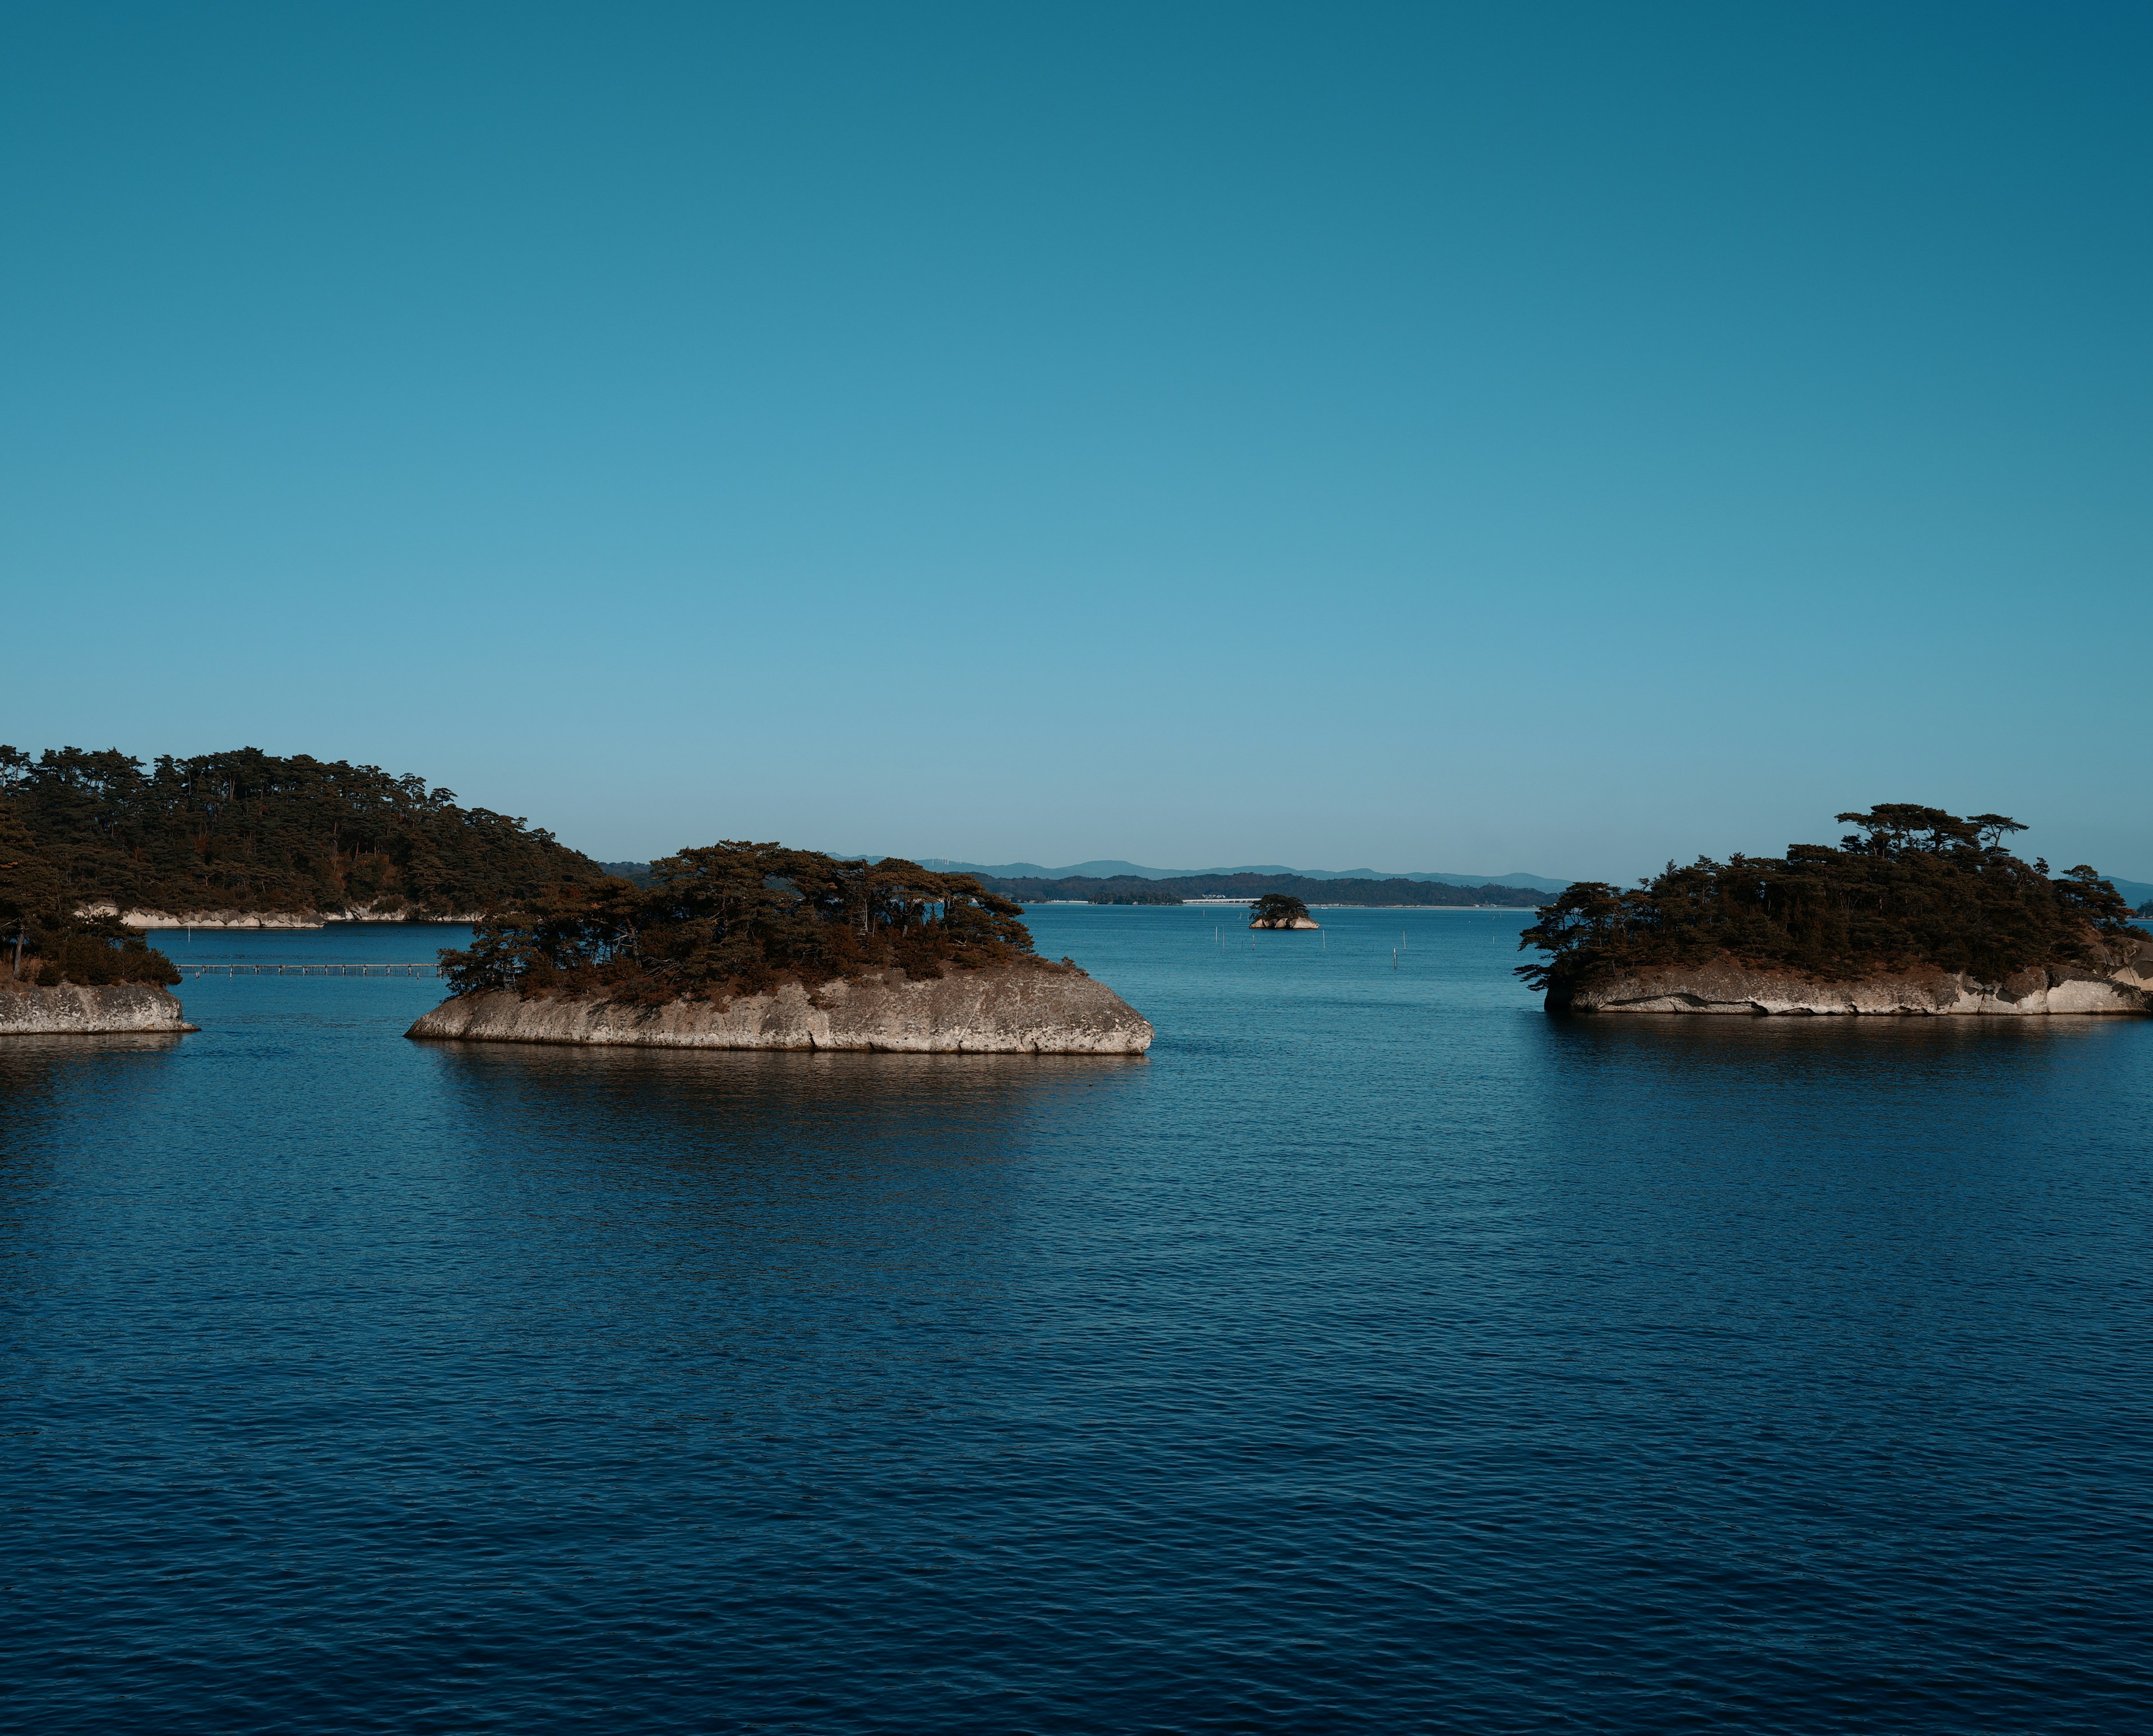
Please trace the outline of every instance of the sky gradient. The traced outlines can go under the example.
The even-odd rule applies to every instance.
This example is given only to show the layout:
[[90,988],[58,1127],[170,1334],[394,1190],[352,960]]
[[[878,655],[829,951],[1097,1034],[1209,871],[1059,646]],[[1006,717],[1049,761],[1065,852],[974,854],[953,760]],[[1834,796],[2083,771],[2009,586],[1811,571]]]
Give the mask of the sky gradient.
[[244,744],[413,770],[610,859],[731,837],[981,861],[1265,862],[1628,877],[1675,858],[1835,838],[1835,810],[1892,799],[2017,815],[2028,851],[2153,881],[2153,810],[2144,794],[2153,384],[2153,12],[2119,7],[1,7],[0,543],[9,640],[0,741],[185,754]]

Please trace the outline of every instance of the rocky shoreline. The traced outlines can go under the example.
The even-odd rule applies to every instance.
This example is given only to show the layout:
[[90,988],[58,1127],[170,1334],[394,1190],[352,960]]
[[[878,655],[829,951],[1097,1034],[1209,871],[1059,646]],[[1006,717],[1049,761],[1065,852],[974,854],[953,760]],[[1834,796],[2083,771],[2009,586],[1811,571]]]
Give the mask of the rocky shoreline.
[[192,1033],[199,1028],[186,1022],[181,1002],[162,987],[138,983],[94,987],[63,983],[51,987],[35,987],[8,980],[0,974],[0,1035],[59,1035],[126,1033]]
[[914,980],[894,967],[868,978],[826,982],[811,992],[798,983],[724,1002],[681,1000],[649,1008],[585,997],[522,998],[511,990],[454,997],[410,1028],[408,1037],[498,1042],[697,1048],[1132,1055],[1145,1053],[1155,1035],[1153,1026],[1112,991],[1073,967],[1009,966]]
[[122,910],[109,902],[84,906],[79,913],[86,916],[116,916],[125,926],[140,931],[193,928],[212,930],[317,930],[342,923],[396,923],[472,924],[482,920],[482,912],[423,914],[401,906],[389,910],[360,905],[334,911],[269,911],[214,909],[174,912],[143,909]]
[[1858,1016],[2018,1016],[2153,1014],[2153,941],[2140,941],[2133,952],[2127,945],[2111,949],[2106,969],[2076,964],[2035,966],[1993,983],[1931,967],[1841,981],[1815,980],[1791,973],[1752,969],[1729,959],[1701,966],[1656,967],[1615,975],[1583,986],[1550,988],[1545,1004],[1550,1013]]

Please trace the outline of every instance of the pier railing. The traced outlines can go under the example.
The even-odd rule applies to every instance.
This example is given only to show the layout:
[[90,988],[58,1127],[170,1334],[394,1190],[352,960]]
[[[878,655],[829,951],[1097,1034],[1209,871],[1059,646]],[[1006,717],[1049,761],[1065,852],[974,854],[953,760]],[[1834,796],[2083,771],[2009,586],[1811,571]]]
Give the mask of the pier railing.
[[429,977],[440,975],[441,967],[435,962],[200,962],[183,960],[176,962],[185,976],[198,978],[208,975],[337,975]]

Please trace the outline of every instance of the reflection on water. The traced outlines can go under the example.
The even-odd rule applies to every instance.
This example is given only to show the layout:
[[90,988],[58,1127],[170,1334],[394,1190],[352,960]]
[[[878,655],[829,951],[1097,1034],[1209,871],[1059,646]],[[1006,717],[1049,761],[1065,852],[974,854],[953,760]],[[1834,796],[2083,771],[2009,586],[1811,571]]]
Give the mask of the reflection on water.
[[525,1168],[567,1163],[618,1188],[651,1175],[695,1180],[708,1191],[748,1179],[798,1190],[846,1178],[887,1198],[894,1187],[967,1201],[983,1183],[980,1169],[1023,1160],[1046,1142],[1079,1140],[1115,1096],[1142,1079],[1142,1058],[726,1052],[430,1043],[420,1051],[450,1112]]
[[1970,1016],[1771,1017],[1719,1014],[1599,1014],[1547,1018],[1544,1027],[1550,1039],[1636,1053],[1657,1049],[1687,1054],[1706,1064],[1723,1058],[1743,1065],[1753,1058],[1785,1053],[1820,1053],[1857,1066],[1923,1055],[1957,1055],[1981,1045],[1998,1045],[1989,1053],[2007,1054],[2032,1045],[2087,1041],[2130,1042],[2143,1020],[2118,1015],[2048,1016],[2022,1018]]
[[168,1052],[181,1042],[181,1033],[113,1033],[72,1034],[0,1034],[0,1077],[13,1089],[18,1080],[28,1081],[45,1069],[39,1063],[57,1061],[63,1064],[71,1058],[130,1053]]
[[1085,1094],[1144,1066],[1143,1057],[651,1049],[594,1046],[529,1045],[432,1040],[421,1051],[438,1059],[442,1087],[466,1099],[473,1113],[644,1118],[723,1138],[772,1125],[816,1138],[839,1126],[965,1125],[985,1133],[1023,1114],[1081,1114]]
[[[1027,1163],[1082,1140],[1144,1070],[1141,1058],[686,1051],[430,1042],[418,1051],[456,1120],[483,1131],[468,1185],[523,1213],[522,1248],[496,1270],[497,1283],[522,1283],[531,1238],[543,1234],[547,1282],[573,1282],[592,1291],[639,1290],[634,1309],[647,1320],[658,1297],[669,1295],[676,1309],[669,1328],[725,1356],[738,1335],[799,1329],[834,1292],[875,1296],[871,1317],[909,1332],[914,1311],[972,1304],[1010,1283],[1007,1241],[1022,1236]],[[735,1393],[732,1404],[761,1412],[797,1398],[788,1383],[782,1394]],[[824,1367],[812,1378],[857,1393],[862,1376],[847,1357],[842,1376]],[[855,1320],[848,1331],[880,1358],[893,1353],[883,1332]]]
[[131,1100],[153,1084],[159,1063],[171,1056],[185,1039],[183,1034],[129,1033],[67,1035],[0,1034],[0,1153],[28,1140],[52,1118],[64,1116],[88,1099],[116,1106]]
[[1604,1113],[1702,1118],[1701,1127],[1754,1146],[1795,1125],[1833,1125],[1861,1134],[1869,1145],[1928,1147],[1941,1130],[1969,1160],[1998,1140],[2046,1138],[2059,1114],[2069,1126],[2137,1076],[2146,1053],[2147,1021],[2116,1017],[1805,1018],[1641,1016],[1544,1019],[1535,1033],[1550,1103],[1578,1119]]

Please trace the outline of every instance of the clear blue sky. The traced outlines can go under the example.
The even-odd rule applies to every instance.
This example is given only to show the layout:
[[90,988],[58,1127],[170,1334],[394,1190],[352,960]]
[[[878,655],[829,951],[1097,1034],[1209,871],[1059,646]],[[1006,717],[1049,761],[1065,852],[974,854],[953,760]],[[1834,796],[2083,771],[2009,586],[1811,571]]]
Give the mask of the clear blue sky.
[[1894,799],[2018,814],[2052,860],[2153,880],[2147,708],[2153,479],[2153,12],[2141,6],[228,6],[195,3],[0,8],[6,270],[0,277],[0,543],[6,596],[0,740],[185,754],[244,744],[414,770],[608,857],[733,836],[983,860],[1249,861],[1631,876],[1672,857],[1835,837],[1835,810]]

